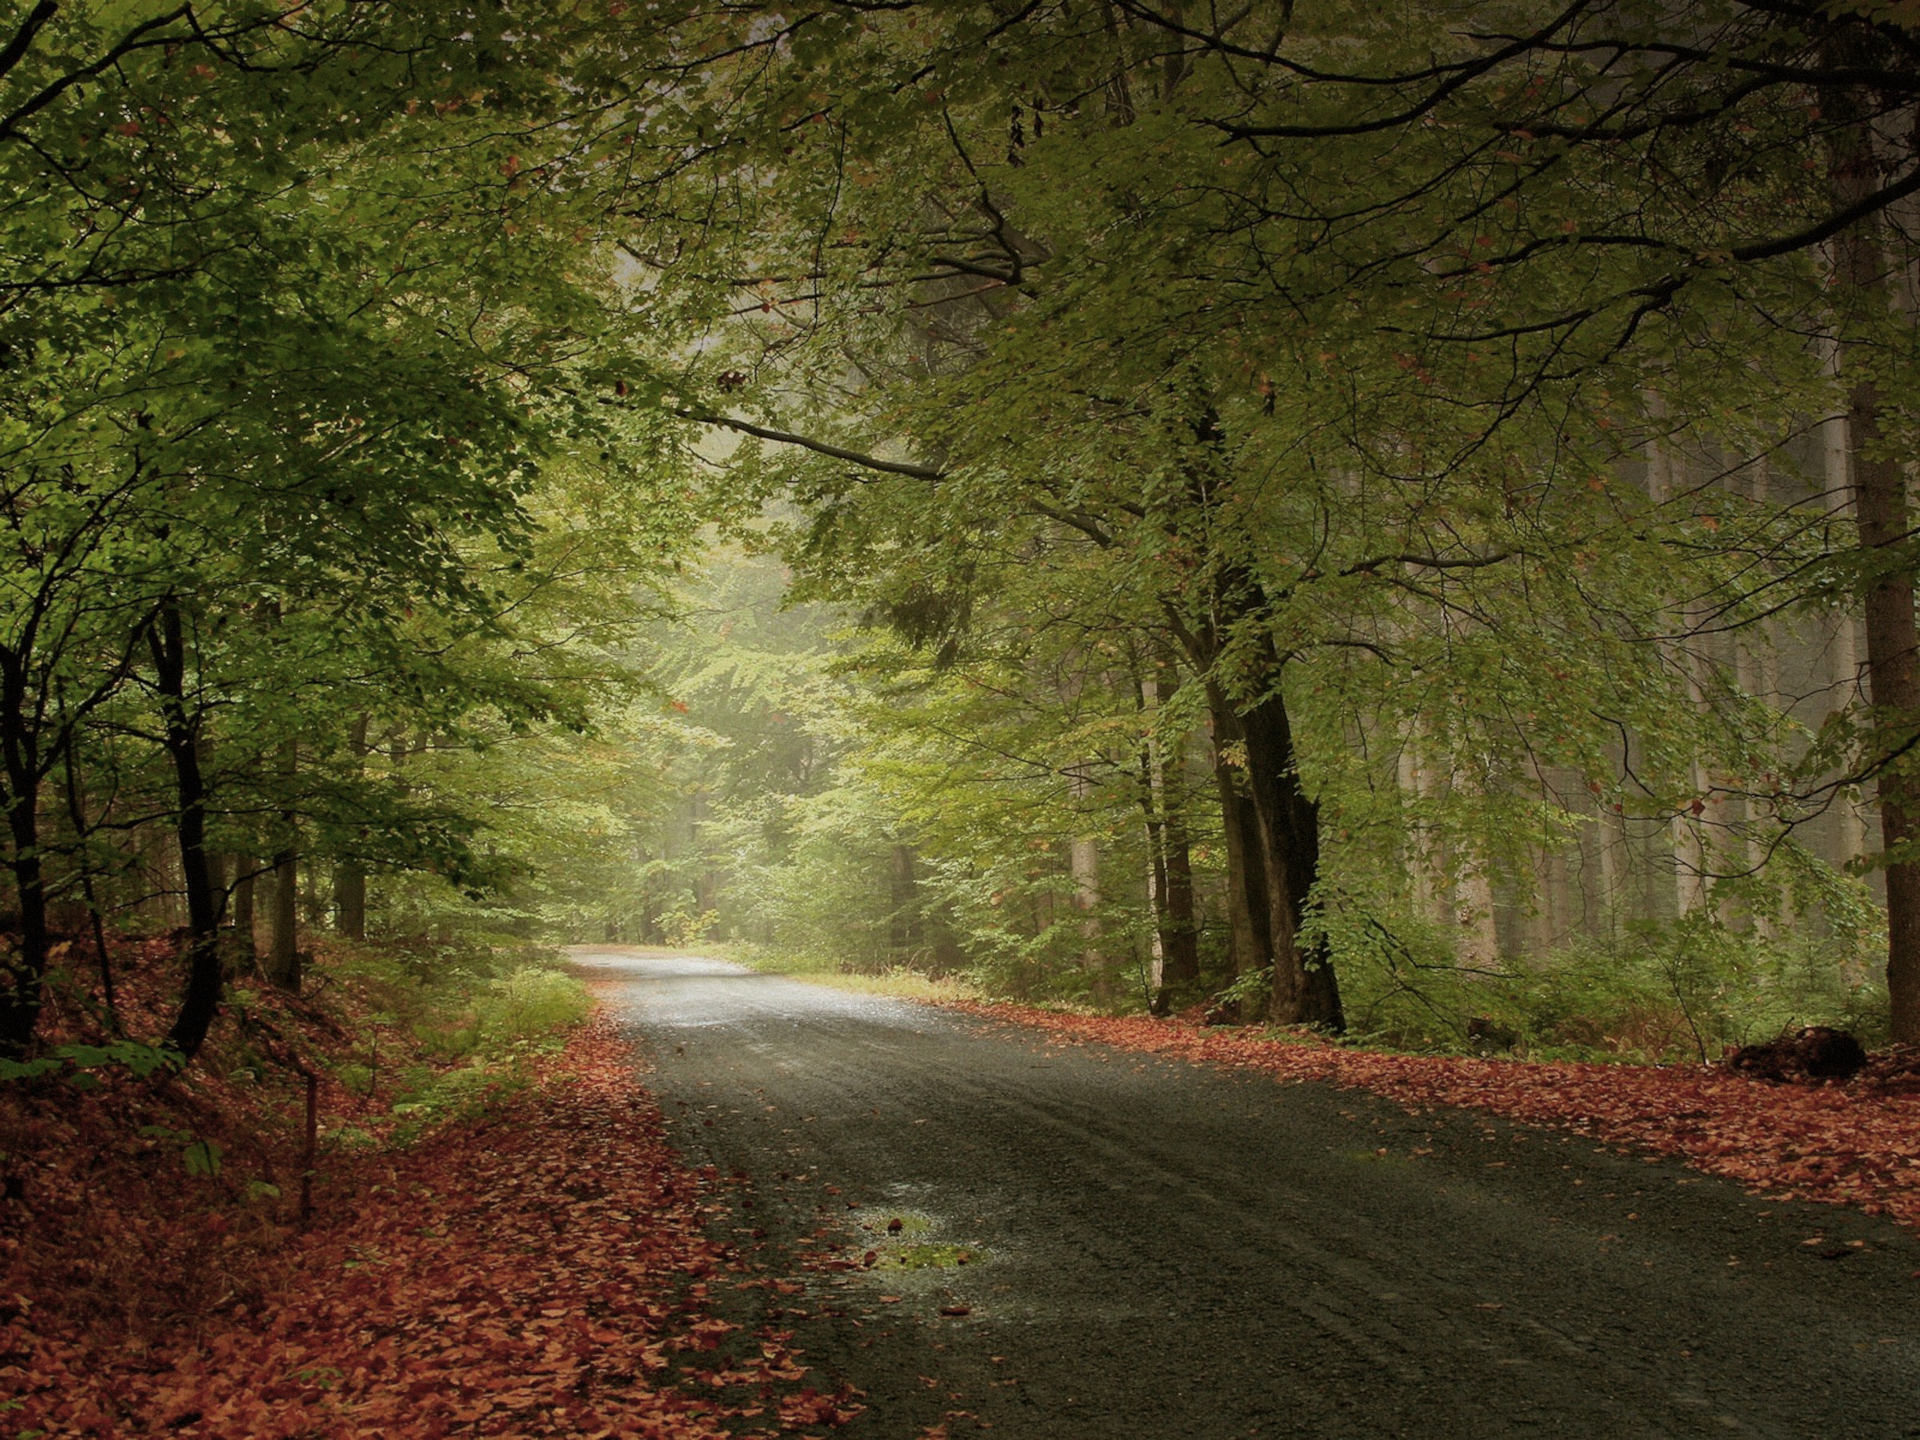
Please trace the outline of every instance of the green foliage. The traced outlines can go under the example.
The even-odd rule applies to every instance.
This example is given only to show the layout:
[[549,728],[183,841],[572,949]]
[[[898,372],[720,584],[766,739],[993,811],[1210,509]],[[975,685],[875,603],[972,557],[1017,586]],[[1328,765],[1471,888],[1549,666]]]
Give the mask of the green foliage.
[[562,971],[537,965],[522,966],[487,982],[474,1001],[480,1027],[481,1043],[489,1047],[513,1047],[545,1040],[581,1023],[591,1010],[591,1001],[580,981]]
[[[289,852],[366,871],[437,875],[457,894],[499,893],[539,862],[554,833],[525,823],[527,766],[436,766],[415,756],[534,748],[544,736],[577,732],[621,689],[615,648],[647,606],[644,591],[697,524],[696,493],[676,471],[686,462],[658,417],[601,404],[631,360],[627,318],[608,293],[606,118],[588,122],[640,27],[603,35],[571,6],[440,12],[379,1],[285,15],[244,0],[140,17],[115,6],[41,6],[21,22],[0,78],[0,247],[9,258],[0,317],[1,656],[16,679],[0,712],[7,798],[37,820],[39,795],[58,776],[66,805],[46,807],[50,836],[12,832],[0,852],[24,907],[83,888],[95,909],[127,908],[150,897],[103,812],[110,802],[243,858]],[[4,1041],[25,1048],[48,958],[39,913],[22,922],[33,951],[11,958]]]
[[1824,936],[1812,933],[1769,938],[1697,914],[1667,925],[1633,924],[1611,945],[1585,940],[1520,965],[1460,966],[1451,956],[1449,938],[1417,924],[1375,925],[1341,937],[1337,953],[1349,986],[1356,1036],[1404,1049],[1454,1051],[1474,1048],[1466,1022],[1480,1016],[1519,1034],[1521,1052],[1537,1058],[1587,1058],[1694,1062],[1717,1059],[1726,1047],[1755,1043],[1797,1026],[1825,1023],[1847,1029],[1872,1045],[1885,1037],[1885,988],[1872,979],[1873,937]]
[[0,1080],[31,1079],[55,1075],[66,1076],[68,1083],[82,1089],[95,1088],[102,1082],[98,1072],[119,1069],[136,1078],[145,1078],[159,1071],[180,1068],[183,1062],[178,1052],[166,1046],[120,1039],[103,1045],[68,1044],[55,1047],[45,1055],[21,1062],[0,1057]]
[[224,1149],[217,1141],[197,1136],[191,1131],[159,1126],[143,1126],[138,1133],[146,1138],[167,1141],[179,1147],[182,1164],[188,1175],[212,1179],[220,1174],[223,1161]]

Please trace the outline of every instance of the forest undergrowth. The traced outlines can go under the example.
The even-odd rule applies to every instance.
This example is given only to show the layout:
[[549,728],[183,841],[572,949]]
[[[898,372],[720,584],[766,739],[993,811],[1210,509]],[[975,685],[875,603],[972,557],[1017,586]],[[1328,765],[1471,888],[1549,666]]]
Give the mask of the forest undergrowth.
[[[91,1063],[0,1085],[0,1433],[26,1440],[57,1436],[423,1437],[449,1435],[693,1437],[816,1433],[859,1412],[849,1393],[820,1394],[782,1332],[740,1333],[712,1313],[716,1290],[754,1279],[706,1227],[725,1207],[723,1177],[687,1168],[666,1144],[662,1115],[638,1080],[639,1062],[569,976],[537,965],[441,990],[427,1008],[379,956],[340,950],[315,967],[322,983],[307,1000],[243,992],[201,1056],[185,1072]],[[84,1008],[66,1005],[54,1043],[106,1045]],[[123,984],[118,1013],[131,1033],[155,1033],[151,999]],[[317,1134],[307,1139],[309,1075]]]

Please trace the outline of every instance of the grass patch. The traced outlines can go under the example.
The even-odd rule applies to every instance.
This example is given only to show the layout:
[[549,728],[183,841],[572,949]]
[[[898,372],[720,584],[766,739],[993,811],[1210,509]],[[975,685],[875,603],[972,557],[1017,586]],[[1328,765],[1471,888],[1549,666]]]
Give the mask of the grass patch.
[[941,1002],[986,999],[985,994],[965,978],[949,975],[933,975],[905,966],[896,966],[877,973],[845,969],[840,963],[754,946],[738,946],[725,949],[723,957],[762,973],[780,975],[851,992],[902,999]]
[[440,1120],[484,1112],[524,1086],[523,1063],[531,1056],[559,1049],[568,1033],[588,1017],[592,1002],[583,984],[548,955],[533,951],[450,946],[410,947],[337,946],[320,976],[355,999],[349,1049],[335,1057],[334,1073],[343,1088],[399,1122],[391,1138],[402,1143]]

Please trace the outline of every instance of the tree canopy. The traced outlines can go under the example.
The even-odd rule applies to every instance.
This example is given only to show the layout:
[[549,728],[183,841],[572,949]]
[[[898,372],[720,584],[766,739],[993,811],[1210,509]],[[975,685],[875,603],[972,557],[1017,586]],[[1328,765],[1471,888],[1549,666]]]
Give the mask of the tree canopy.
[[[369,873],[400,913],[479,894],[500,923],[768,936],[831,893],[867,955],[986,969],[1119,1005],[1144,967],[1153,1004],[1225,989],[1244,1014],[1340,1027],[1351,965],[1491,967],[1632,925],[1708,925],[1770,945],[1786,931],[1847,957],[1871,927],[1861,871],[1886,892],[1893,1034],[1920,1038],[1920,865],[1910,853],[1917,687],[1905,473],[1911,459],[1914,32],[1898,7],[1600,1],[1398,5],[911,2],[881,6],[228,5],[33,7],[0,47],[0,163],[7,167],[0,387],[9,529],[0,706],[15,931],[3,1038],[28,1045],[45,972],[77,905],[96,921],[172,889],[189,912],[184,1049],[217,997],[222,921],[253,875],[331,872],[344,924]],[[1573,856],[1595,870],[1585,920],[1534,921]],[[737,548],[732,571],[675,583],[705,524]],[[163,878],[124,841],[158,824],[180,852]],[[820,628],[774,618],[775,555]],[[675,628],[724,594],[750,629]],[[1874,786],[1877,842],[1852,817],[1857,786]]]

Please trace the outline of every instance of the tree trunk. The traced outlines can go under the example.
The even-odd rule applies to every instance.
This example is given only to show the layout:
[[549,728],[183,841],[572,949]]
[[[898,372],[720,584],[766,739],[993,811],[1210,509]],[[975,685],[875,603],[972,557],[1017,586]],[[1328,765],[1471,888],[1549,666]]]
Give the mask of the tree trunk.
[[[1839,329],[1836,359],[1847,402],[1848,466],[1864,575],[1865,668],[1875,736],[1876,794],[1881,821],[1888,922],[1887,978],[1891,1016],[1890,1038],[1897,1043],[1920,1044],[1920,862],[1911,853],[1920,816],[1920,776],[1908,751],[1920,716],[1920,637],[1916,628],[1914,587],[1904,547],[1909,539],[1906,479],[1900,462],[1885,455],[1880,396],[1869,367],[1871,350],[1862,340],[1884,322],[1891,303],[1886,260],[1877,220],[1858,222],[1833,242],[1833,278]],[[1859,118],[1833,132],[1829,142],[1832,186],[1842,204],[1859,200],[1878,186],[1879,168],[1869,123]],[[1834,60],[1857,60],[1852,45],[1837,45]],[[1855,27],[1862,45],[1871,43],[1864,27]]]
[[361,940],[366,939],[367,879],[364,869],[351,859],[337,861],[333,875],[334,906],[338,933],[350,939]]
[[1184,794],[1176,794],[1164,813],[1162,834],[1165,878],[1165,920],[1160,933],[1163,956],[1163,982],[1176,990],[1194,988],[1200,981],[1199,937],[1196,912],[1190,838]]
[[890,883],[889,948],[898,952],[911,952],[921,946],[924,936],[913,846],[895,843],[890,850]]
[[[1227,901],[1231,955],[1236,984],[1244,986],[1271,968],[1270,930],[1265,922],[1268,906],[1260,833],[1242,768],[1233,757],[1242,740],[1237,716],[1210,685],[1207,693],[1213,708],[1214,773],[1220,803],[1227,862]],[[1256,1013],[1251,1001],[1236,1006],[1238,1019]]]
[[22,794],[15,790],[9,796],[7,814],[12,853],[8,864],[14,883],[19,949],[0,957],[0,1055],[19,1057],[32,1041],[44,1000],[44,979],[50,953],[43,869],[38,855],[37,791]]
[[149,639],[164,724],[163,744],[173,767],[177,800],[176,830],[182,883],[187,909],[186,976],[182,997],[166,1042],[188,1059],[197,1053],[220,1006],[224,979],[218,941],[221,902],[205,842],[207,796],[197,718],[190,714],[186,703],[186,647],[182,619],[177,604],[165,605],[150,627]]
[[[1151,738],[1141,753],[1141,801],[1145,817],[1148,859],[1147,879],[1154,926],[1151,1006],[1156,1013],[1167,1013],[1175,997],[1193,991],[1199,981],[1199,959],[1183,766],[1167,755],[1165,743]],[[1151,713],[1175,686],[1167,676],[1143,679],[1137,690],[1142,712]]]
[[44,768],[30,716],[28,662],[21,650],[0,651],[0,768],[4,774],[4,802],[10,851],[6,865],[13,883],[15,916],[9,928],[19,933],[19,948],[0,951],[0,1055],[19,1057],[31,1043],[45,999],[44,980],[51,949],[44,870],[40,856],[39,805]]
[[233,877],[231,909],[235,948],[241,960],[252,961],[256,954],[255,926],[256,922],[256,871],[259,863],[254,856],[233,856]]
[[1323,941],[1303,942],[1300,933],[1318,871],[1318,810],[1301,787],[1285,699],[1276,683],[1270,694],[1240,712],[1248,785],[1262,849],[1273,976],[1268,1018],[1275,1024],[1315,1024],[1339,1031],[1345,1027],[1337,981]]
[[[1074,886],[1072,904],[1081,917],[1079,928],[1083,946],[1078,963],[1088,978],[1090,993],[1097,1002],[1106,1003],[1112,999],[1112,985],[1101,946],[1102,930],[1097,911],[1101,902],[1099,849],[1095,837],[1075,836],[1069,844],[1069,867]],[[1092,793],[1092,784],[1084,774],[1074,773],[1071,787],[1076,800],[1084,802]]]
[[[271,929],[265,968],[269,981],[277,987],[298,994],[302,985],[301,963],[297,943],[298,915],[298,862],[296,816],[289,810],[281,816],[288,842],[272,857],[273,875]],[[297,746],[290,741],[283,748],[283,777],[290,786],[298,765]]]
[[[1875,783],[1884,853],[1896,856],[1885,864],[1888,935],[1887,979],[1891,1017],[1890,1038],[1898,1043],[1920,1043],[1920,861],[1910,856],[1920,812],[1920,779],[1909,756],[1886,757]],[[1884,753],[1906,745],[1920,716],[1920,636],[1916,632],[1913,583],[1903,568],[1886,568],[1872,582],[1864,603],[1869,698]],[[1872,382],[1864,379],[1849,388],[1849,414],[1859,538],[1863,550],[1876,551],[1905,541],[1908,525],[1904,477],[1896,461],[1868,457],[1879,447],[1878,395]]]
[[297,944],[298,890],[298,852],[290,848],[278,852],[273,858],[272,910],[270,916],[271,929],[265,967],[268,978],[276,987],[295,993],[299,992],[302,982],[300,957]]

